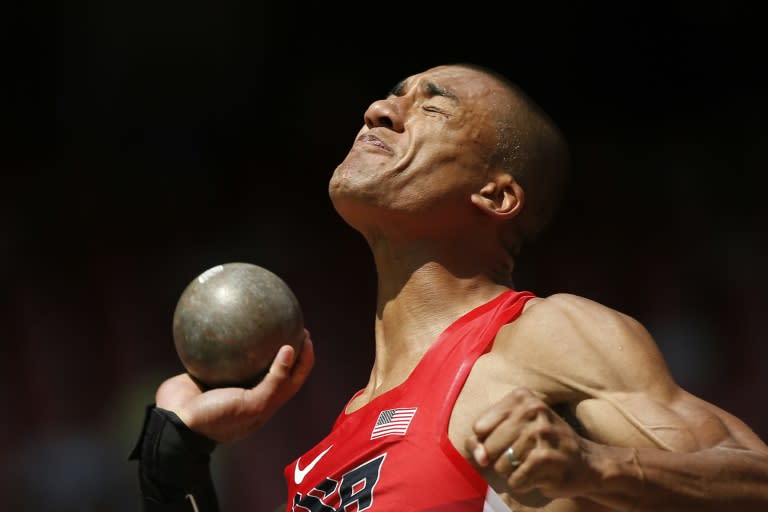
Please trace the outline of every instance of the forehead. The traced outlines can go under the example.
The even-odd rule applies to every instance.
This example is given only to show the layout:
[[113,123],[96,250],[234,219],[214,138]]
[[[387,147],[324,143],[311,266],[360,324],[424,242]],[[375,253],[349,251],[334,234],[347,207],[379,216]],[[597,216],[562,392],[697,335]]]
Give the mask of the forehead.
[[440,66],[429,69],[421,73],[413,75],[403,81],[404,88],[408,90],[414,88],[426,88],[430,85],[435,85],[453,95],[461,102],[476,98],[486,98],[509,93],[504,85],[494,77],[482,71],[463,66],[451,65],[449,66]]

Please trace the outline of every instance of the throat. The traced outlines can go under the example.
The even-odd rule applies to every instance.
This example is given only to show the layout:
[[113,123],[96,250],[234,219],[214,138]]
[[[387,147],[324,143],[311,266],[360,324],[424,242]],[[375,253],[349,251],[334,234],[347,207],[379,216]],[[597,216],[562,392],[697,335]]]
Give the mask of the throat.
[[368,384],[360,399],[364,404],[404,383],[432,346],[439,341],[446,329],[472,310],[491,300],[510,288],[499,285],[480,286],[476,285],[443,289],[436,287],[423,290],[419,294],[402,292],[396,299],[388,301],[378,312],[375,323],[376,345],[375,360]]

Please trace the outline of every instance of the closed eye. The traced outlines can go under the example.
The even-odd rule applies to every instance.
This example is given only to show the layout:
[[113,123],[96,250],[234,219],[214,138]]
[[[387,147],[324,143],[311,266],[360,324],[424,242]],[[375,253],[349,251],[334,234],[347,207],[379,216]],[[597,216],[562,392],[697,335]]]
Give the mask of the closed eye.
[[421,108],[426,112],[432,113],[436,113],[447,117],[453,117],[453,114],[433,105],[426,105]]

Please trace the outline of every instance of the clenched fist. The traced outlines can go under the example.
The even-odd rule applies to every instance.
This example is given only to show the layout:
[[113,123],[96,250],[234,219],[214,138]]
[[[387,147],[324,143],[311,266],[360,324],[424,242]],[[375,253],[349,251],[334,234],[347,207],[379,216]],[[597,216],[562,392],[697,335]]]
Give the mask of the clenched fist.
[[526,388],[517,388],[482,414],[473,425],[474,434],[466,441],[466,448],[473,456],[475,463],[482,468],[490,467],[505,481],[510,493],[521,494],[536,490],[550,499],[583,495],[598,483],[599,475],[591,459],[598,445],[581,437],[543,401]]

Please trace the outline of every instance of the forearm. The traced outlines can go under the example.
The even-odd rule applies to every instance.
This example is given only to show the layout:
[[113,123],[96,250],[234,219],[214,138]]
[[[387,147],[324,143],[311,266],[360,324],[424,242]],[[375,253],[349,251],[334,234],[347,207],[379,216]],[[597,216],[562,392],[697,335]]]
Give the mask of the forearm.
[[594,501],[618,510],[630,512],[677,512],[694,511],[698,512],[732,510],[743,512],[763,512],[768,510],[768,455],[746,450],[719,447],[692,453],[674,453],[660,450],[602,447],[598,451],[595,464],[602,479],[595,490],[585,496]]

